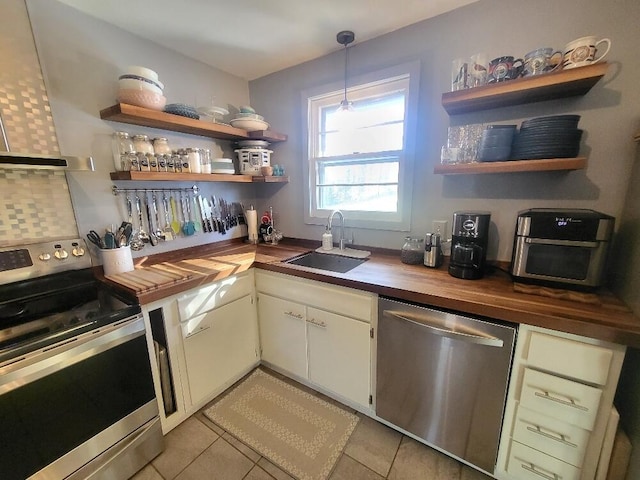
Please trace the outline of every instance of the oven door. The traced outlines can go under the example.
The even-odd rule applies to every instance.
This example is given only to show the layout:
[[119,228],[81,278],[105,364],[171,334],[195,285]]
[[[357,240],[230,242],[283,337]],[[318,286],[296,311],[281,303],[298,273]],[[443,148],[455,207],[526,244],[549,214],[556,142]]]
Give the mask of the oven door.
[[[140,445],[141,435],[150,430],[157,432],[154,442],[160,446],[147,451],[146,463],[162,449],[162,439],[160,429],[153,425],[158,413],[142,316],[138,316],[95,330],[4,363],[0,368],[0,468],[3,480],[33,478],[62,479],[91,464],[95,470],[104,469],[104,465],[94,465],[97,457],[123,457],[121,452],[113,453],[119,443]],[[132,470],[120,477],[125,478],[136,472]],[[135,467],[130,466],[129,470],[142,467],[138,462]]]

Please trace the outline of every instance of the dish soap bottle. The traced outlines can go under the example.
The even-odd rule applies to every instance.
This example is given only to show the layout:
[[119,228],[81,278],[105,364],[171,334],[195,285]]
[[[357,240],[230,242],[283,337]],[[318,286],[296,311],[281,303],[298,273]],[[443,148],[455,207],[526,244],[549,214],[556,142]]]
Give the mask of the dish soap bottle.
[[322,249],[325,250],[332,250],[333,248],[333,239],[331,231],[330,231],[328,226],[327,226],[325,231],[322,236]]

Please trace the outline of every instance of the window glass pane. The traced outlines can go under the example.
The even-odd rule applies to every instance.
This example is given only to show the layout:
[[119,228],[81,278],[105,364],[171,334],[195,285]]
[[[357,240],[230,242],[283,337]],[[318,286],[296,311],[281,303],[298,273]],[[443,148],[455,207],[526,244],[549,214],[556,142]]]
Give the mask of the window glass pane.
[[356,184],[389,183],[398,183],[399,167],[399,163],[397,159],[394,161],[387,161],[376,163],[369,161],[363,161],[360,163],[321,163],[318,170],[320,185],[339,184]]
[[334,209],[364,211],[396,212],[398,207],[398,189],[397,185],[367,185],[363,186],[336,187],[332,186],[317,186],[319,204],[319,208],[329,210]]
[[405,98],[404,92],[393,92],[386,96],[378,96],[354,101],[354,112],[339,112],[336,104],[320,108],[320,121],[318,149],[317,156],[333,156],[360,152],[361,153],[380,151],[398,150],[402,149],[404,132]]
[[404,127],[403,123],[396,123],[394,124],[387,124],[370,127],[354,131],[344,130],[321,134],[320,146],[321,150],[317,155],[323,157],[360,153],[369,153],[394,150],[402,150]]

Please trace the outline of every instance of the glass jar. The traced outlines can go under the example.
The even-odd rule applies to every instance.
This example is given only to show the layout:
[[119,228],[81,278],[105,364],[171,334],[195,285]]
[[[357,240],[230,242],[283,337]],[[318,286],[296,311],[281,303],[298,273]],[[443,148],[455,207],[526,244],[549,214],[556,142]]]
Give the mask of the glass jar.
[[135,152],[133,142],[130,136],[127,132],[114,132],[112,139],[112,150],[115,170],[118,171],[129,170],[127,157],[130,153]]
[[424,238],[419,238],[405,237],[405,241],[402,247],[401,252],[401,259],[402,263],[413,265],[419,264],[423,264],[424,248]]
[[153,139],[153,148],[155,153],[158,154],[171,154],[171,149],[168,143],[168,142],[167,138],[161,137]]
[[149,153],[154,154],[154,149],[148,136],[146,135],[133,135],[133,142],[134,148],[137,153],[141,153],[145,154]]
[[199,149],[200,151],[200,155],[201,173],[204,173],[208,174],[212,173],[210,150],[208,149]]
[[[188,158],[188,162],[189,168],[190,173],[201,173],[200,152],[200,148],[187,148],[186,153]],[[184,161],[183,163],[183,172],[184,170]]]

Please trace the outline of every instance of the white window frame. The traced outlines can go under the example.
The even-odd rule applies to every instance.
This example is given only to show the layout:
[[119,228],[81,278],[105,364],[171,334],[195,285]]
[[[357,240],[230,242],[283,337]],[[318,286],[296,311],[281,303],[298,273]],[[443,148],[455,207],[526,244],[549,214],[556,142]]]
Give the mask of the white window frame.
[[[415,138],[420,70],[420,61],[415,61],[351,78],[349,82],[353,86],[347,89],[347,98],[357,98],[357,92],[364,88],[370,89],[383,88],[388,80],[407,77],[408,86],[406,90],[403,150],[347,155],[351,159],[376,157],[399,158],[398,198],[398,212],[381,212],[342,210],[345,216],[345,222],[349,227],[395,231],[411,231],[411,208]],[[342,100],[344,85],[336,82],[331,84],[319,86],[302,92],[303,116],[303,132],[306,143],[306,156],[303,170],[306,181],[304,191],[304,212],[306,224],[325,225],[331,210],[316,208],[316,181],[317,177],[316,164],[313,157],[316,145],[319,140],[319,119],[312,114],[311,106],[312,102],[319,106],[334,104],[336,96]]]

